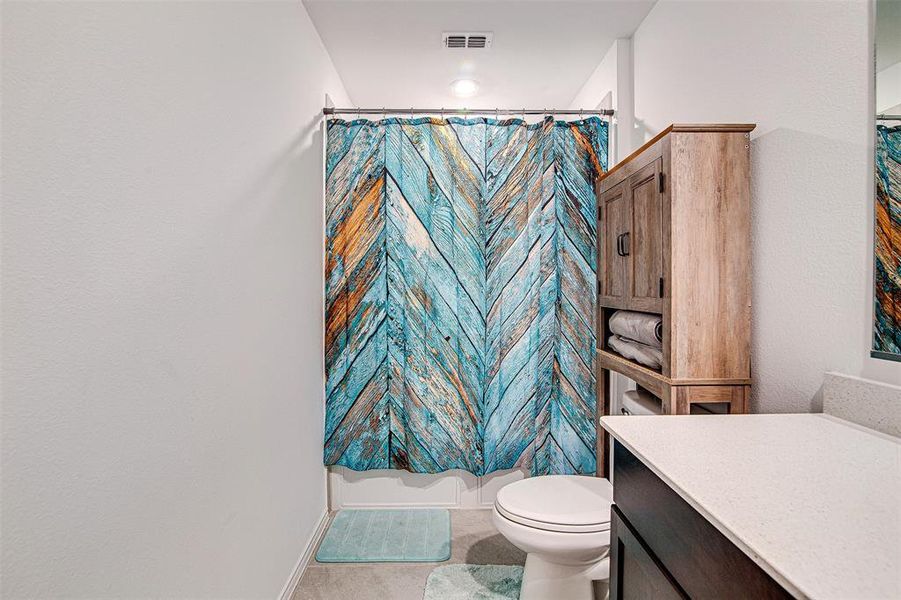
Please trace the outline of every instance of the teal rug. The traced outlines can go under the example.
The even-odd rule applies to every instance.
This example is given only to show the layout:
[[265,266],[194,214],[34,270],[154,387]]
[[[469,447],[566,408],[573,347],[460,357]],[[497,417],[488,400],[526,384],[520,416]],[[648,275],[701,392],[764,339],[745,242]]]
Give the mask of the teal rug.
[[429,575],[424,595],[424,600],[518,600],[524,569],[520,566],[455,564],[435,568]]
[[392,509],[388,510],[341,510],[334,518],[316,554],[317,562],[438,562],[448,560],[451,554],[450,537],[450,515],[447,509]]

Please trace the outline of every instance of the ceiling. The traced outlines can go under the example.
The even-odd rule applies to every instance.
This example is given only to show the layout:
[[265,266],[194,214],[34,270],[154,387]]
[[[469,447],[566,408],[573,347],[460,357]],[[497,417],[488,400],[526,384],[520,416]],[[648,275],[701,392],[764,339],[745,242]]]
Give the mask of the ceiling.
[[[454,1],[433,0],[303,0],[306,7],[354,103],[363,107],[478,108],[502,107],[566,108],[617,37],[630,37],[652,7],[655,0],[508,1],[486,0]],[[493,48],[485,50],[443,48],[442,33],[446,31],[493,31]],[[460,100],[452,95],[449,84],[460,77],[478,80],[481,89],[475,97]]]

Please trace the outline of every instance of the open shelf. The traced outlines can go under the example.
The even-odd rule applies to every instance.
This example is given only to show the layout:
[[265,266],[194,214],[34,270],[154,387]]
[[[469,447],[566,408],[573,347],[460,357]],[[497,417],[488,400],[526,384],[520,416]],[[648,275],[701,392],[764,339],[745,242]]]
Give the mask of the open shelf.
[[636,363],[604,349],[599,349],[597,353],[598,367],[612,370],[622,374],[648,390],[657,397],[662,397],[664,385],[669,385],[669,379],[660,373]]
[[664,387],[673,386],[697,386],[708,385],[713,386],[736,385],[751,385],[751,378],[713,379],[674,379],[622,357],[612,352],[602,349],[597,350],[598,367],[618,372],[627,377],[659,397],[664,397]]

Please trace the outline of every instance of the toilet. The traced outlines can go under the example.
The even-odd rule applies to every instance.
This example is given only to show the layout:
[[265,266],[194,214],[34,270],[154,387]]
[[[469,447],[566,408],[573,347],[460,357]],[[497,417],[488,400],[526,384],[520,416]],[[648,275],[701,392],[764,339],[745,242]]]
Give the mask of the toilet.
[[551,475],[527,478],[505,486],[497,494],[493,512],[493,520],[498,532],[527,554],[519,600],[589,600],[593,599],[592,580],[603,580],[604,590],[609,576],[610,508],[613,501],[612,486],[607,479],[572,475]]

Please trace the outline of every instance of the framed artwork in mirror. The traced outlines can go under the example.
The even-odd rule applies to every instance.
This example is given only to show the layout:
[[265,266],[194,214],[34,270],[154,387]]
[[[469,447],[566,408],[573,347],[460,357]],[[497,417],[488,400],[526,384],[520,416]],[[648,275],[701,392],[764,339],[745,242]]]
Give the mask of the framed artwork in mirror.
[[875,185],[874,220],[874,282],[873,331],[871,357],[901,361],[901,32],[901,0],[876,0],[875,7],[876,33],[875,66],[876,80]]

